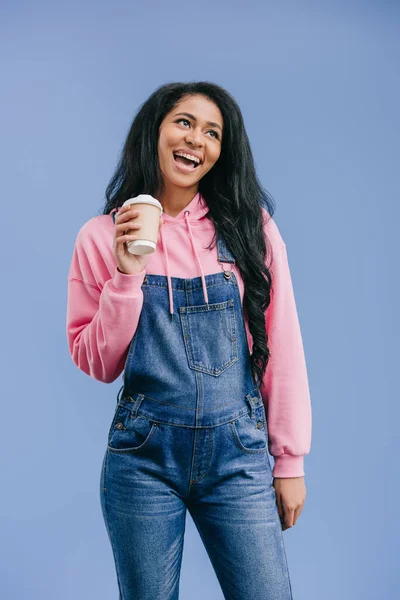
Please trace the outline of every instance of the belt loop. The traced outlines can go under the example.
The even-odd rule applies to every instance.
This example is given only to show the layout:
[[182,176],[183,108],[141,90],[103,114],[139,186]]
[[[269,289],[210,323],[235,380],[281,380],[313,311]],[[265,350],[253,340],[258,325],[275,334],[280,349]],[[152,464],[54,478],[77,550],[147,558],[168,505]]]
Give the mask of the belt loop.
[[119,390],[117,397],[117,403],[118,405],[121,399],[121,391],[122,391],[124,387],[124,383]]
[[133,413],[134,418],[136,418],[138,410],[144,398],[144,395],[142,394],[138,394],[132,410],[132,415]]
[[250,416],[252,420],[254,417],[254,413],[255,411],[254,406],[252,401],[252,397],[251,394],[247,394],[246,396],[246,400],[248,403],[250,407]]

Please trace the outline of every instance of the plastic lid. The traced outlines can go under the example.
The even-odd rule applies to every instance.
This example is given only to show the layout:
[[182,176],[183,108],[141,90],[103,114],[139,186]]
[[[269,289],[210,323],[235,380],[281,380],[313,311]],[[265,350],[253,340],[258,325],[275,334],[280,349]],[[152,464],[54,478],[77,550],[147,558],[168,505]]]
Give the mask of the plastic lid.
[[162,214],[163,210],[161,203],[150,195],[146,194],[141,194],[133,198],[131,198],[125,201],[122,206],[132,204],[138,203],[142,203],[151,204],[158,207]]

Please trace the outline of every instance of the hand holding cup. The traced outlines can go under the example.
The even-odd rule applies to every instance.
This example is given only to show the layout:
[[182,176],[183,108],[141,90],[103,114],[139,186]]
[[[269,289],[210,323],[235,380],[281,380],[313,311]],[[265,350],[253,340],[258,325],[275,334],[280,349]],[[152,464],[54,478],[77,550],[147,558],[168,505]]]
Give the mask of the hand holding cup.
[[[136,274],[144,269],[148,261],[148,254],[133,254],[128,250],[127,243],[134,240],[138,239],[138,234],[131,231],[136,231],[140,229],[142,225],[142,213],[139,206],[132,204],[121,206],[115,218],[114,239],[113,248],[118,268],[122,272],[126,274]],[[160,213],[158,229],[160,229],[162,222]]]

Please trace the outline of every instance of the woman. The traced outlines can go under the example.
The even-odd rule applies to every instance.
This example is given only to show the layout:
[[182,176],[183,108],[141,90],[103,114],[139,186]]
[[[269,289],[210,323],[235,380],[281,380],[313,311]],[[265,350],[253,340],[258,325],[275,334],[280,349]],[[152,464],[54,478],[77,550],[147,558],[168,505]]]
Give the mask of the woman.
[[[70,352],[77,367],[99,381],[111,383],[124,371],[101,471],[101,505],[114,556],[121,600],[178,599],[186,510],[190,511],[226,598],[237,600],[255,599],[289,600],[292,596],[282,531],[295,525],[305,501],[303,459],[310,449],[311,409],[304,352],[284,242],[272,217],[274,204],[257,180],[250,147],[239,106],[223,88],[208,82],[166,84],[157,89],[141,107],[130,128],[117,169],[107,189],[105,212],[84,223],[77,236],[69,275],[67,329]],[[141,211],[121,204],[142,192],[156,197],[163,206],[156,252],[138,257],[127,252],[126,242],[133,239],[141,221]],[[269,463],[268,448],[275,461],[273,472]]]

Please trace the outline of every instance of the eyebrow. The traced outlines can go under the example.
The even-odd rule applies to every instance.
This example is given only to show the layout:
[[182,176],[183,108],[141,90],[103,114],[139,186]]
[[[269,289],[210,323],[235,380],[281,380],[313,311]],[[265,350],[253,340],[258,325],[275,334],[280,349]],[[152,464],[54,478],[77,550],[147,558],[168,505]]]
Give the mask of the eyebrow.
[[[190,118],[195,121],[197,121],[196,117],[193,115],[189,113],[185,112],[180,112],[175,114],[175,116],[180,115],[184,115]],[[217,123],[208,121],[207,124],[207,125],[219,128],[221,131],[222,133],[222,129],[221,126]]]

